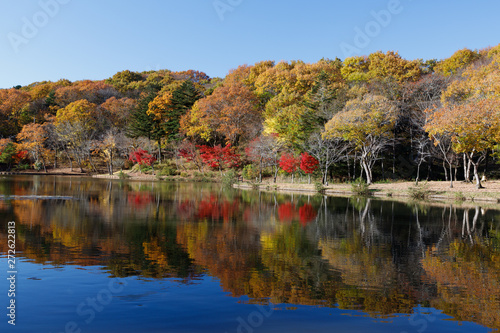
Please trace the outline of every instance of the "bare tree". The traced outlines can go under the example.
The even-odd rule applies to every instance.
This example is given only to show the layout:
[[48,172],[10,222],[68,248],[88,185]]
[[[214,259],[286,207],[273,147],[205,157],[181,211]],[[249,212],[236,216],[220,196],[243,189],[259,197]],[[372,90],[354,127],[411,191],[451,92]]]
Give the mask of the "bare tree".
[[426,135],[420,135],[413,140],[413,145],[416,150],[417,154],[416,160],[417,166],[417,172],[415,180],[416,186],[418,186],[418,184],[420,177],[420,169],[423,162],[427,162],[428,158],[432,156],[432,155],[430,151],[430,147],[431,143],[429,139]]
[[[429,119],[429,115],[426,111],[430,109],[435,108],[441,104],[441,97],[442,91],[446,89],[450,82],[450,78],[437,74],[423,76],[425,77],[415,83],[407,83],[403,92],[404,98],[410,111],[409,115],[410,119],[410,124],[412,147],[415,151],[417,156],[414,160],[417,165],[417,174],[415,180],[417,186],[420,178],[420,168],[423,162],[427,162],[434,152],[443,157],[443,164],[446,160],[445,156],[450,157],[449,155],[451,146],[447,146],[447,142],[443,142],[437,149],[433,149],[432,143],[424,128],[427,124]],[[446,166],[445,169],[445,175],[447,175]]]
[[106,162],[109,175],[112,175],[114,170],[113,167],[116,165],[120,165],[124,163],[120,159],[120,158],[127,155],[128,142],[127,138],[123,132],[116,128],[112,126],[105,134],[103,139],[98,142],[98,147],[102,156]]
[[318,160],[320,169],[322,173],[322,180],[323,184],[327,184],[327,177],[329,169],[332,165],[346,159],[346,151],[348,150],[349,146],[344,140],[336,138],[328,139],[323,137],[322,133],[317,132],[317,133],[312,134],[305,144],[305,150],[312,156]]
[[[89,130],[87,126],[81,121],[77,121],[69,122],[68,121],[59,123],[56,127],[56,131],[61,141],[65,143],[65,145],[72,153],[79,166],[82,173],[84,172],[83,165],[84,160],[87,159],[92,163],[91,158],[91,154],[94,135],[95,137],[95,130]],[[95,166],[93,166],[94,170]]]
[[259,164],[259,181],[262,182],[262,172],[264,168],[269,167],[273,168],[273,182],[276,183],[277,176],[279,169],[279,155],[285,145],[273,136],[269,136],[261,135],[249,143],[249,146],[247,150],[248,157],[255,163]]
[[453,152],[451,138],[446,135],[433,135],[434,147],[438,148],[436,150],[440,153],[440,157],[443,161],[443,166],[446,179],[447,177],[447,171],[445,165],[446,162],[449,166],[450,184],[450,188],[453,188],[453,180],[452,169],[454,162],[456,159],[456,154]]

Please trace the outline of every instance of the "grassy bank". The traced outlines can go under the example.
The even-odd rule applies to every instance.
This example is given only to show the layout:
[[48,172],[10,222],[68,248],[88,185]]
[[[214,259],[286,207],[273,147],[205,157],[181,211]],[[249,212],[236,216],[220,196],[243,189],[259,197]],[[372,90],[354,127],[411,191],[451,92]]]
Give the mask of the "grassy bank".
[[[368,191],[369,195],[376,197],[412,199],[435,201],[451,201],[455,202],[460,201],[479,202],[500,203],[500,181],[488,181],[483,184],[484,188],[478,190],[473,183],[457,182],[453,182],[453,188],[450,188],[450,183],[443,181],[432,181],[428,182],[421,182],[417,187],[414,182],[392,182],[376,183],[368,186]],[[321,188],[316,187],[319,185],[309,184],[275,183],[270,182],[254,183],[241,182],[233,185],[238,188],[271,191],[306,193],[318,193],[319,190],[326,195],[347,195],[349,196],[358,194],[356,186],[348,183],[342,183],[330,184]]]

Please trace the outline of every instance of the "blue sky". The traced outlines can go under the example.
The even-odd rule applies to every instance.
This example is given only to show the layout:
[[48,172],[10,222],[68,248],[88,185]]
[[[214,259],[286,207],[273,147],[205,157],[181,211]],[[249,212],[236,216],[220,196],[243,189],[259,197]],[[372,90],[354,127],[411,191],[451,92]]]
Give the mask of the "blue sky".
[[[251,64],[263,60],[301,60],[315,62],[322,58],[344,58],[349,55],[394,50],[407,59],[447,58],[456,50],[466,47],[473,49],[500,44],[500,1],[364,0],[339,1],[331,0],[274,0],[76,0],[0,0],[0,88],[9,88],[17,84],[24,85],[37,81],[65,78],[72,81],[84,79],[105,79],[122,70],[142,71],[163,69],[178,70],[195,69],[206,72],[210,77],[225,76],[230,69],[242,64]],[[379,13],[379,21],[372,14]]]

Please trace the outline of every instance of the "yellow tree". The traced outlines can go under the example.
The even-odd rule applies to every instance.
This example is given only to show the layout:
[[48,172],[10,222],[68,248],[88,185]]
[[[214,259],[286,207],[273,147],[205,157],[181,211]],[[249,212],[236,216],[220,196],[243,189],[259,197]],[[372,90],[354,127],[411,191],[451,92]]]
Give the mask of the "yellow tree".
[[433,112],[430,116],[430,120],[425,129],[436,144],[436,137],[442,135],[447,134],[451,137],[453,150],[457,153],[465,154],[473,166],[477,189],[482,188],[478,172],[478,166],[485,158],[488,150],[493,149],[495,145],[500,139],[500,99],[496,98],[488,99],[472,100],[464,104],[458,105],[448,105]]
[[300,103],[302,96],[298,93],[290,92],[286,89],[267,103],[264,113],[264,133],[267,135],[275,135],[280,142],[293,145],[307,137],[307,131],[308,129],[312,130],[312,126],[308,126],[307,117],[311,110]]
[[343,65],[341,71],[343,78],[347,81],[357,81],[359,82],[368,81],[368,74],[369,62],[367,57],[359,56],[355,56],[347,58],[343,61]]
[[372,170],[375,163],[378,159],[380,153],[388,144],[393,137],[392,130],[394,126],[396,118],[394,105],[385,97],[376,95],[365,95],[364,97],[349,101],[343,110],[335,115],[325,126],[324,138],[338,138],[343,139],[351,143],[360,154],[360,163],[365,172],[367,183],[371,184],[373,177]]
[[99,146],[101,154],[105,161],[107,165],[109,174],[113,176],[113,163],[115,155],[117,148],[117,141],[116,134],[111,130],[106,133],[106,134],[101,142],[99,142]]
[[392,78],[399,82],[412,81],[417,81],[420,77],[422,73],[420,61],[416,60],[411,61],[402,58],[397,52],[389,51],[385,54],[379,51],[369,55],[369,69],[368,76],[371,78]]
[[469,65],[480,57],[479,53],[466,48],[456,51],[452,56],[439,62],[435,67],[435,71],[444,75],[447,76],[455,74]]
[[490,51],[485,60],[480,62],[484,65],[478,66],[470,66],[465,69],[461,75],[462,79],[453,81],[442,95],[442,101],[444,104],[453,103],[462,103],[472,98],[476,99],[487,98],[500,98],[500,50],[500,45]]
[[160,121],[165,120],[166,116],[165,111],[172,107],[172,92],[167,91],[161,94],[154,98],[155,99],[148,104],[148,109],[147,114],[154,116],[155,120]]
[[79,165],[82,172],[83,172],[83,160],[86,156],[92,165],[91,153],[91,142],[96,132],[96,105],[84,99],[82,99],[71,103],[64,108],[58,110],[56,116],[55,125],[56,131],[59,137],[73,153],[73,154]]
[[24,125],[20,133],[18,133],[16,137],[19,142],[18,146],[20,150],[26,150],[35,161],[35,167],[40,161],[44,169],[46,172],[46,168],[45,157],[48,150],[45,148],[44,143],[47,138],[47,134],[45,130],[43,125],[34,123]]

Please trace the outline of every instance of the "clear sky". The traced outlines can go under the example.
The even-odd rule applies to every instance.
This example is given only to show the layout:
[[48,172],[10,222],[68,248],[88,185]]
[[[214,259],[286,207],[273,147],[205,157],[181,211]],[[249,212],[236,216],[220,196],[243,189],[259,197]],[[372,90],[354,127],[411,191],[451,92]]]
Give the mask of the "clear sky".
[[211,77],[224,77],[231,68],[264,60],[301,60],[315,62],[322,58],[343,58],[356,54],[362,55],[377,51],[396,50],[406,59],[440,59],[448,57],[455,51],[464,47],[475,49],[500,44],[500,1],[488,0],[467,1],[463,0],[352,0],[348,1],[322,0],[134,0],[0,0],[0,88],[9,88],[15,85],[25,85],[36,81],[66,79],[73,81],[84,79],[105,79],[122,70],[142,71],[163,69],[178,70],[194,69],[206,72]]

